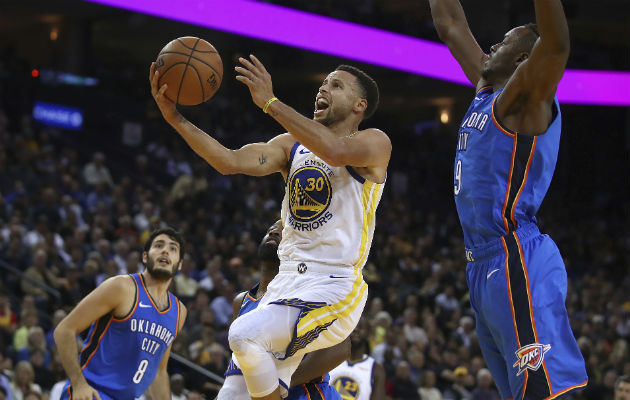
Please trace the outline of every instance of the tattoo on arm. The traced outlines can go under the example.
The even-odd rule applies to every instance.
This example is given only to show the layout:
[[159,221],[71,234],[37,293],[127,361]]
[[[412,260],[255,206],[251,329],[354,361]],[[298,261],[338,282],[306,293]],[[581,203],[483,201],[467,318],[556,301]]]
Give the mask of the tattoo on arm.
[[267,161],[267,157],[263,152],[259,158],[259,164],[262,165],[266,163]]

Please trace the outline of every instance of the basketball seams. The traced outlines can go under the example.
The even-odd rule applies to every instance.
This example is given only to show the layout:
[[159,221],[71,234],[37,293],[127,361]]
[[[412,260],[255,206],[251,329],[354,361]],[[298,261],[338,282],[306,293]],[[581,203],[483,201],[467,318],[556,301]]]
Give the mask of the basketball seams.
[[218,72],[218,70],[211,64],[207,62],[200,58],[193,56],[194,52],[200,52],[197,50],[193,50],[193,52],[189,54],[181,52],[173,51],[169,51],[161,52],[158,56],[158,57],[165,54],[175,54],[185,56],[193,59],[207,66],[213,70],[219,77],[222,81],[222,76],[223,74]]
[[201,75],[195,66],[191,64],[189,66],[195,73],[199,81],[201,92],[202,98],[201,96],[201,101],[202,103],[205,99],[205,96],[204,83],[202,80]]
[[[195,50],[195,48],[201,39],[197,38],[197,40],[192,48],[185,66],[180,81],[177,92],[176,101],[179,105],[179,100],[182,86],[185,78],[188,67],[190,65],[190,61]],[[180,41],[180,38],[176,40]]]
[[[170,42],[159,52],[157,60],[158,68],[160,75],[159,84],[170,83],[166,94],[170,99],[174,98],[176,104],[189,106],[203,103],[213,96],[220,86],[223,76],[223,67],[221,58],[217,50],[209,43],[198,37],[187,36],[174,39]],[[193,70],[188,72],[189,67]]]

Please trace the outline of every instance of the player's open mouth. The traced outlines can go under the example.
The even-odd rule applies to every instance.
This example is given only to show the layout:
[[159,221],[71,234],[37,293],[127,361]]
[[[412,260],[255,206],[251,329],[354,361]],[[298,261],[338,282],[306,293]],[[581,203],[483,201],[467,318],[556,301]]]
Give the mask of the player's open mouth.
[[157,260],[159,264],[165,266],[170,264],[170,260],[168,258],[164,257],[161,257]]
[[318,116],[322,115],[324,111],[328,109],[329,105],[328,100],[322,97],[318,97],[316,100],[315,105],[315,111],[313,115]]

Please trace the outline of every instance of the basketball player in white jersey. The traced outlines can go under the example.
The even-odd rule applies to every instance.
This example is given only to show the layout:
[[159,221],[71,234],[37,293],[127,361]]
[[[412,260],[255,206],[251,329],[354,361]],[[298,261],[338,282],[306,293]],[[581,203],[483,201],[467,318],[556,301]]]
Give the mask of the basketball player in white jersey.
[[351,346],[351,353],[350,357],[338,366],[329,372],[330,378],[331,386],[335,387],[344,400],[383,400],[386,398],[385,389],[385,383],[386,379],[384,367],[368,355],[368,322],[365,318],[361,318],[357,326],[350,336]]
[[284,178],[286,191],[282,206],[283,236],[278,252],[281,263],[278,274],[268,286],[266,294],[256,309],[240,317],[231,325],[229,335],[230,346],[242,370],[249,392],[253,399],[279,399],[286,394],[290,378],[305,353],[332,346],[344,340],[356,326],[367,298],[367,286],[362,277],[362,268],[366,261],[373,236],[375,211],[381,196],[391,153],[391,143],[386,133],[374,128],[359,130],[360,122],[373,113],[378,103],[378,89],[375,82],[361,70],[350,66],[340,66],[325,78],[316,95],[313,120],[306,118],[276,98],[273,92],[271,76],[253,54],[249,59],[240,58],[236,79],[248,86],[254,103],[281,124],[288,133],[277,136],[265,143],[249,144],[237,150],[228,149],[184,118],[164,95],[167,86],[158,87],[159,76],[153,63],[150,72],[152,94],[165,120],[182,136],[195,152],[222,174],[244,173],[255,177],[280,172]]

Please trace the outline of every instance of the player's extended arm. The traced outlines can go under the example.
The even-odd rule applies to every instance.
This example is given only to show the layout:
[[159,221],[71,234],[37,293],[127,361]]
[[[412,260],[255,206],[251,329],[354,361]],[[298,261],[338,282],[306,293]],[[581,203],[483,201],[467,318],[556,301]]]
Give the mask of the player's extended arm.
[[478,44],[471,31],[459,0],[429,0],[433,22],[439,37],[447,46],[452,54],[459,63],[467,77],[473,85],[477,86],[480,81],[483,62],[487,59],[487,55],[483,51]]
[[228,149],[205,132],[194,125],[179,113],[174,103],[164,95],[167,85],[165,84],[158,88],[159,74],[155,67],[155,63],[151,63],[150,78],[152,95],[164,118],[182,137],[195,152],[220,173],[225,175],[240,173],[255,176],[262,176],[285,171],[288,161],[288,153],[295,140],[288,135],[280,135],[265,143],[258,143],[250,144],[236,150]]
[[515,103],[523,103],[530,110],[525,110],[530,118],[532,109],[535,114],[539,109],[547,114],[546,125],[540,129],[544,132],[551,118],[550,106],[553,101],[558,84],[562,77],[566,66],[570,51],[570,40],[568,26],[561,0],[535,0],[536,20],[540,36],[536,42],[528,58],[519,65],[500,96],[498,112],[500,118],[505,109],[508,113]]
[[84,298],[57,326],[54,331],[54,337],[62,364],[72,384],[72,398],[79,400],[90,400],[94,397],[100,399],[98,393],[87,384],[79,363],[76,336],[89,327],[91,323],[106,314],[114,311],[125,299],[121,294],[134,284],[125,276],[118,276],[109,279],[104,282]]
[[267,105],[267,112],[291,134],[294,138],[329,164],[333,166],[378,167],[386,168],[391,154],[391,141],[385,133],[377,129],[367,129],[352,137],[338,137],[327,127],[302,115],[291,107],[277,100],[267,104],[270,99],[274,98],[271,76],[260,61],[255,56],[250,55],[251,61],[242,58],[238,59],[244,67],[235,67],[236,71],[241,74],[235,78],[249,87],[253,100],[258,107],[263,108]]
[[371,400],[385,400],[386,398],[385,386],[386,380],[386,376],[384,367],[380,363],[375,363],[373,371],[372,393],[370,399]]
[[[147,390],[150,400],[170,400],[171,398],[170,381],[167,369],[168,362],[170,355],[172,343],[165,352],[161,361],[155,378]],[[187,314],[187,309],[180,301],[180,319],[178,325],[178,332],[182,330]]]
[[318,350],[311,353],[307,354],[291,377],[290,387],[309,382],[316,378],[326,374],[347,359],[350,355],[350,340],[348,336],[343,342],[331,347]]

